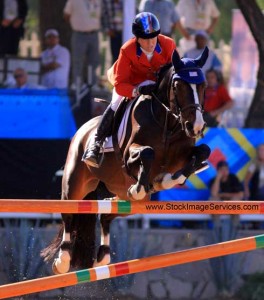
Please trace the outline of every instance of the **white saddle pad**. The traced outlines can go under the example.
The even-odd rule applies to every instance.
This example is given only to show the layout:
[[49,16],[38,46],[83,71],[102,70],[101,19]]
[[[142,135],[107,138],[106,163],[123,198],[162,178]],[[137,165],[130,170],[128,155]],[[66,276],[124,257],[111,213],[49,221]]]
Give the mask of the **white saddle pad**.
[[[119,147],[122,147],[125,137],[127,127],[127,123],[130,111],[131,111],[132,104],[134,101],[133,99],[131,102],[130,100],[127,106],[120,125],[118,131],[118,135],[117,133]],[[113,145],[112,136],[111,136],[107,138],[104,145],[104,152],[113,152],[114,150]],[[89,140],[88,145],[89,146],[93,143],[95,132],[94,134],[90,136]]]

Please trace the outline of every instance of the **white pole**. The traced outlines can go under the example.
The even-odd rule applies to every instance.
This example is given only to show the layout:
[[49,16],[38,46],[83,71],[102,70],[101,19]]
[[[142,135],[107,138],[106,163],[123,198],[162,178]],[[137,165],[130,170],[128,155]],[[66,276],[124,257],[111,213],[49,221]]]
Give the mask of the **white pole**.
[[132,36],[133,38],[132,29],[132,23],[136,14],[136,1],[134,0],[123,0],[123,43],[130,39]]

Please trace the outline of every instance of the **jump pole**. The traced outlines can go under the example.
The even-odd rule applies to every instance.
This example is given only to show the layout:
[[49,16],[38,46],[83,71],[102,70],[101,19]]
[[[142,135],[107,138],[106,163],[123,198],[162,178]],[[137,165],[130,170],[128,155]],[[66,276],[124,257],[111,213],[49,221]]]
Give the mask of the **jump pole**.
[[0,199],[0,212],[25,213],[74,213],[83,214],[96,213],[119,214],[264,214],[264,201],[176,201],[172,202],[156,201],[126,201],[120,200],[116,201],[110,200],[48,200],[22,199]]
[[74,272],[31,280],[0,286],[0,299],[19,296],[70,286],[82,283],[112,278],[135,273],[148,271],[161,268],[198,261],[211,258],[249,251],[264,247],[264,234],[256,236],[234,240],[216,244],[181,251],[160,255],[127,261],[106,266],[97,267]]

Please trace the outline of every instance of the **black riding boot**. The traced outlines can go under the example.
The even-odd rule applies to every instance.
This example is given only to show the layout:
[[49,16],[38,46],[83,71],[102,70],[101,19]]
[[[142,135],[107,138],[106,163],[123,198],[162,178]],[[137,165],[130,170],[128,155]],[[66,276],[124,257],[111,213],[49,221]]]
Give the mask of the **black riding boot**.
[[106,138],[107,137],[111,135],[114,116],[115,112],[111,109],[110,104],[105,111],[103,115],[100,123],[97,129],[97,131],[95,135],[95,140],[93,144],[87,149],[86,150],[82,158],[82,161],[91,166],[99,168],[98,167],[100,166],[102,158],[102,154],[100,154],[100,150],[103,149],[103,145]]

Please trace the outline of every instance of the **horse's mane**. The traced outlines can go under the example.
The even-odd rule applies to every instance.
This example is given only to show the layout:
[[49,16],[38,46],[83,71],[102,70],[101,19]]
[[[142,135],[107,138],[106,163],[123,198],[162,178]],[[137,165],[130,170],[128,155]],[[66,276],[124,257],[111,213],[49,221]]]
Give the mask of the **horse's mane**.
[[172,67],[172,63],[169,63],[161,67],[158,73],[157,78],[157,84],[159,85],[164,77],[165,73]]

